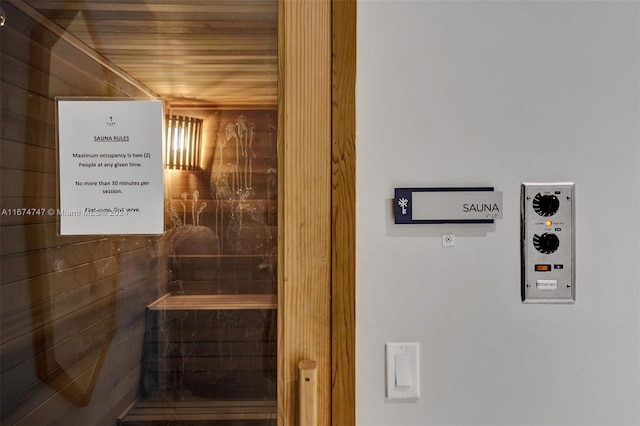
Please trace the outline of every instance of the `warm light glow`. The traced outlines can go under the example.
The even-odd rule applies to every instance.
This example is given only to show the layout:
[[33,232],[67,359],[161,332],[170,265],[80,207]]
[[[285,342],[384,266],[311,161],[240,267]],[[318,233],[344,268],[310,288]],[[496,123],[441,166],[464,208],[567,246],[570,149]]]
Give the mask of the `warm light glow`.
[[553,225],[553,222],[551,220],[547,220],[545,223],[546,226],[549,227]]
[[166,168],[172,169],[191,170],[199,167],[200,155],[200,147],[202,135],[202,120],[196,118],[180,116],[166,116],[166,123],[167,130],[166,143]]

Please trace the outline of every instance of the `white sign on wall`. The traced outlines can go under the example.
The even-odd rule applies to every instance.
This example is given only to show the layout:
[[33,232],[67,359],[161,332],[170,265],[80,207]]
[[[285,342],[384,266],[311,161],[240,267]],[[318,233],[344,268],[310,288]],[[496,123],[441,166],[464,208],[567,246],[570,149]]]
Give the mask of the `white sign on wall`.
[[57,99],[58,144],[59,154],[60,235],[135,234],[162,234],[164,230],[164,197],[162,147],[164,110],[162,100],[114,100],[89,98],[85,99]]
[[502,192],[494,191],[494,187],[471,187],[467,188],[455,187],[440,187],[436,188],[395,188],[394,209],[395,224],[430,224],[453,223],[492,223],[497,219],[502,219]]

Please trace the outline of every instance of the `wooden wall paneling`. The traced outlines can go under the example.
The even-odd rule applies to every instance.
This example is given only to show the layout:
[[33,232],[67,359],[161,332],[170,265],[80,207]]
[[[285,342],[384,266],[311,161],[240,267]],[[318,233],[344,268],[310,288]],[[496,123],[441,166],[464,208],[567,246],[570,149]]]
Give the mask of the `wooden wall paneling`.
[[[61,245],[60,237],[58,235],[57,223],[47,223],[43,224],[28,224],[16,226],[5,226],[0,229],[0,237],[3,241],[0,251],[0,255],[8,255],[22,252],[56,247]],[[72,244],[89,241],[95,238],[88,236],[69,236],[64,239],[64,244]],[[45,211],[42,215],[49,215]]]
[[[27,334],[42,327],[49,327],[51,323],[56,322],[56,335],[62,338],[64,334],[58,333],[65,325],[84,326],[79,321],[78,315],[86,310],[90,315],[105,310],[108,304],[114,302],[110,296],[114,293],[114,286],[118,285],[119,273],[101,279],[91,285],[85,285],[66,294],[55,295],[38,304],[34,304],[29,310],[22,309],[3,316],[3,337],[8,342],[22,335]],[[17,320],[24,320],[20,323],[16,323]],[[71,333],[78,332],[78,330],[72,330]]]
[[[20,142],[35,145],[47,147],[51,148],[55,148],[55,132],[53,124],[49,124],[40,120],[31,120],[23,115],[14,113],[7,111],[2,111],[2,138]],[[11,105],[7,102],[1,102],[5,108]]]
[[[115,375],[111,375],[105,380],[98,382],[95,393],[101,396],[100,403],[89,404],[89,406],[80,408],[71,406],[61,415],[57,418],[50,421],[49,426],[88,425],[94,424],[95,419],[117,419],[131,404],[131,402],[137,398],[141,372],[140,362],[132,366],[128,364],[131,361],[124,358],[125,363],[119,365],[111,362],[105,368],[106,371],[116,371],[119,369],[125,371],[131,371],[121,379]],[[125,351],[126,347],[119,346],[120,350]]]
[[[277,202],[273,193],[269,194],[269,185],[265,181],[264,185],[260,185],[262,180],[270,179],[270,177],[263,177],[254,173],[252,178],[253,182],[252,188],[256,194],[260,199],[247,200],[246,203],[249,208],[254,208],[258,211],[265,214],[261,218],[265,220],[267,226],[277,226]],[[200,200],[207,202],[207,206],[202,211],[200,217],[200,224],[208,226],[216,223],[216,216],[227,216],[231,214],[231,210],[237,206],[237,201],[210,198],[210,194],[201,194]],[[181,186],[175,185],[170,190],[171,195],[178,197],[181,192],[189,192],[192,188],[187,185]],[[169,205],[173,207],[182,214],[183,209],[178,199],[175,198],[168,201]],[[187,208],[187,215],[190,216],[192,210],[190,204]]]
[[[102,402],[118,386],[120,391],[116,399],[120,409],[129,404],[138,392],[138,381],[145,323],[144,310],[166,281],[166,246],[156,253],[152,240],[130,237],[57,237],[55,218],[39,221],[23,217],[2,217],[0,233],[2,310],[0,320],[2,331],[2,371],[0,391],[3,424],[43,424],[53,422],[66,425],[73,418],[84,424],[114,422],[117,414]],[[2,206],[56,208],[55,109],[54,96],[63,95],[149,96],[150,92],[81,46],[36,15],[27,18],[21,11],[25,2],[18,1],[3,5],[9,17],[8,24],[2,30],[2,188]],[[111,417],[86,417],[87,412]],[[86,411],[76,408],[78,404],[89,407]]]
[[[55,104],[48,97],[37,94],[30,91],[26,88],[19,87],[2,80],[0,90],[2,117],[3,125],[11,124],[9,120],[5,124],[5,114],[12,114],[17,117],[18,115],[24,121],[29,114],[34,120],[42,120],[51,117],[49,122],[51,125],[55,114]],[[12,139],[14,141],[31,145],[47,146],[37,139],[32,141],[27,140],[23,137]],[[54,148],[56,143],[51,143],[50,148]],[[3,137],[9,139],[3,130]],[[4,53],[2,53],[4,61]]]
[[332,141],[332,164],[333,170],[332,189],[332,426],[355,426],[355,263],[356,259],[355,236],[355,94],[356,58],[356,0],[333,0],[333,44]]
[[[1,197],[2,208],[7,210],[9,212],[28,206],[31,208],[43,208],[47,209],[51,206],[56,206],[57,200],[53,194],[51,197],[38,198],[19,196],[21,197]],[[8,215],[0,216],[0,226],[8,226],[26,224],[36,224],[56,222],[57,219],[55,215],[51,216],[47,214],[43,215]],[[0,145],[2,142],[0,139]]]
[[[157,274],[164,274],[163,265],[157,265],[158,271],[146,270],[137,266],[128,269],[124,269],[118,273],[106,278],[101,278],[97,282],[81,287],[81,291],[72,291],[52,296],[53,302],[47,299],[40,303],[35,305],[33,311],[24,313],[25,309],[21,309],[4,315],[10,317],[17,315],[24,318],[24,324],[9,324],[3,331],[7,333],[3,355],[3,362],[2,369],[3,373],[10,368],[24,362],[24,358],[10,356],[20,354],[12,349],[17,344],[18,348],[30,346],[31,331],[37,331],[44,327],[51,327],[55,321],[57,340],[64,340],[89,329],[93,324],[102,320],[101,312],[106,312],[119,300],[110,297],[115,286],[118,290],[118,297],[123,298],[126,293],[126,299],[121,302],[120,306],[129,306],[140,297],[155,297],[156,293],[153,286],[149,286],[150,277],[162,278]],[[82,301],[78,301],[78,296],[91,294]],[[148,300],[140,302],[138,308],[144,308]],[[26,317],[28,313],[32,318]],[[123,313],[124,317],[129,314]],[[74,350],[79,348],[69,348]]]
[[293,425],[297,422],[298,363],[304,360],[316,361],[318,366],[318,425],[329,425],[331,414],[330,380],[331,372],[331,349],[330,345],[331,321],[331,69],[331,1],[298,2],[294,1],[279,1],[280,18],[280,92],[279,127],[281,131],[279,150],[280,237],[279,244],[279,355],[279,425]]
[[75,246],[64,246],[54,249],[43,250],[32,252],[26,252],[0,257],[0,278],[2,283],[11,283],[17,281],[25,280],[43,274],[54,272],[61,266],[68,267],[77,266],[101,258],[116,255],[113,240],[105,238],[82,243]]
[[[90,416],[92,411],[98,411],[109,412],[111,407],[104,399],[112,399],[121,378],[123,372],[135,372],[135,377],[130,373],[122,380],[127,380],[131,387],[128,392],[133,395],[132,388],[137,394],[140,377],[140,361],[142,357],[142,343],[146,325],[144,321],[145,314],[144,307],[148,300],[148,292],[150,281],[161,278],[156,274],[135,286],[140,289],[139,295],[133,294],[125,298],[121,291],[118,300],[118,305],[123,307],[127,315],[117,315],[118,330],[111,345],[103,370],[104,380],[98,383],[94,391],[94,400],[85,408],[79,408],[68,405],[65,414],[60,417],[57,423],[62,424],[72,424],[73,419],[77,417],[86,419],[77,424],[92,424],[94,417]],[[119,415],[124,407],[121,402],[120,409],[112,413],[112,417],[104,417],[113,420],[115,415]],[[135,346],[127,346],[127,342],[140,342]],[[41,410],[43,414],[47,412],[48,408],[44,406]],[[114,358],[122,360],[118,363],[113,362]],[[133,400],[129,398],[128,403]]]
[[[180,281],[180,287],[175,289],[177,291],[182,291],[185,283],[192,282],[198,284],[216,284],[220,283],[221,287],[230,286],[235,288],[233,288],[231,293],[269,293],[273,292],[274,287],[268,271],[256,271],[254,267],[250,269],[233,267],[229,268],[224,268],[225,262],[221,262],[220,267],[217,267],[217,262],[209,258],[202,258],[196,267],[191,261],[187,266],[183,263],[179,265],[180,271],[180,275],[174,278]],[[244,283],[250,291],[240,291],[233,286],[235,282]],[[205,291],[199,293],[204,294],[211,293],[215,287],[208,287]],[[267,289],[254,289],[261,284]]]
[[[65,386],[70,387],[75,385],[82,389],[91,381],[95,379],[93,368],[101,361],[106,362],[102,365],[104,382],[100,388],[97,386],[93,389],[94,395],[91,406],[103,406],[102,398],[108,396],[117,382],[113,379],[113,372],[132,371],[140,366],[140,358],[135,356],[139,351],[132,351],[127,339],[122,341],[111,341],[111,351],[99,354],[100,359],[87,361],[81,369],[82,362],[70,365],[67,370],[72,377],[77,377],[74,381]],[[34,395],[27,400],[29,403],[44,399],[44,403],[32,409],[15,424],[27,426],[49,424],[53,419],[57,419],[62,424],[69,424],[65,413],[85,409],[76,407],[71,400],[53,397],[43,398]],[[95,419],[86,419],[87,424],[95,424]]]
[[[24,306],[18,309],[2,311],[3,341],[8,342],[17,337],[30,332],[51,322],[59,320],[72,321],[74,313],[101,300],[108,300],[113,292],[112,288],[114,284],[120,283],[120,291],[129,288],[128,282],[136,283],[146,278],[149,272],[146,268],[142,268],[137,264],[129,268],[119,268],[112,274],[108,275],[100,270],[100,278],[94,281],[75,281],[82,284],[63,292],[54,292],[49,288],[41,301],[31,301],[30,305]],[[50,309],[50,305],[55,306],[54,310]],[[31,294],[35,293],[32,285]],[[89,309],[94,312],[97,309]],[[144,250],[141,254],[145,256]]]
[[7,169],[3,169],[1,177],[0,190],[5,196],[19,196],[26,193],[38,197],[40,197],[56,193],[56,184],[55,175],[45,173]]
[[215,400],[227,400],[232,398],[261,400],[266,399],[275,399],[275,384],[270,366],[275,360],[274,342],[265,331],[265,324],[273,320],[273,310],[226,310],[222,311],[204,310],[152,310],[155,325],[150,344],[158,348],[156,360],[147,367],[149,391],[168,391],[179,397],[192,395]]
[[[31,67],[29,63],[25,63],[9,56],[3,57],[3,73],[6,82],[19,87],[28,88],[35,93],[54,96],[115,96],[126,97],[126,93],[116,90],[112,87],[102,85],[93,76],[78,74],[76,67],[67,66],[67,62],[58,62],[54,54],[45,59],[50,66],[42,70]],[[64,77],[70,74],[77,74],[78,78],[76,81],[70,81]]]
[[[4,393],[3,412],[15,415],[16,406],[36,408],[42,402],[33,395],[42,394],[54,394],[55,390],[41,387],[41,381],[49,382],[58,380],[66,385],[72,383],[77,374],[70,376],[70,372],[81,372],[95,367],[95,355],[102,351],[105,343],[112,347],[112,333],[108,332],[115,320],[114,316],[109,316],[98,321],[83,329],[77,331],[73,334],[56,342],[52,342],[52,346],[44,351],[35,355],[34,360],[28,360],[3,374],[2,379],[8,389]],[[19,393],[12,393],[9,389],[22,386],[23,390]],[[98,307],[109,309],[113,307],[101,302]],[[47,364],[46,368],[41,367],[42,364]],[[76,397],[80,398],[82,394],[78,393]],[[13,410],[6,410],[9,406]],[[28,339],[20,339],[24,342]]]
[[[78,345],[82,346],[84,342],[107,337],[103,336],[112,324],[117,324],[117,328],[113,331],[113,338],[107,350],[101,355],[101,359],[108,360],[112,357],[120,357],[122,351],[128,362],[128,369],[112,368],[106,363],[102,376],[107,380],[115,380],[120,377],[122,371],[127,372],[139,368],[142,348],[142,339],[145,330],[144,307],[149,299],[149,282],[160,278],[165,273],[160,270],[160,275],[156,274],[128,287],[126,301],[121,290],[117,301],[108,302],[120,306],[118,313],[111,309],[111,315],[101,318],[90,326],[75,332],[70,323],[62,327],[60,341],[54,346],[45,350],[50,354],[40,353],[35,358],[52,357],[51,352],[56,352],[55,360],[61,366],[48,372],[51,380],[57,379],[68,386],[88,380],[97,361],[90,356],[90,346],[78,354]],[[23,392],[3,401],[3,416],[8,413],[7,422],[34,411],[40,411],[40,416],[50,413],[51,404],[60,405],[69,408],[73,405],[73,401],[52,397],[54,391],[39,384],[39,379],[33,375],[39,362],[29,361],[19,365],[14,369],[3,375],[3,381],[19,383],[31,383]],[[140,342],[136,346],[125,348],[122,344],[130,344],[132,340]],[[97,397],[92,400],[94,405],[102,405],[101,398]],[[95,316],[95,310],[85,308],[86,314]],[[88,321],[75,318],[77,322],[85,325]],[[64,376],[61,369],[65,369],[68,376]],[[47,401],[46,405],[41,405],[43,401]],[[6,410],[7,406],[14,410]],[[126,270],[122,275],[127,275]],[[99,392],[97,387],[94,392]],[[74,381],[69,377],[75,377]]]
[[[94,353],[92,358],[86,357],[78,360],[63,370],[59,368],[55,371],[59,374],[44,377],[38,385],[27,387],[24,391],[2,405],[2,422],[13,425],[19,424],[30,425],[47,424],[47,420],[43,420],[43,416],[47,419],[55,418],[58,413],[53,404],[64,407],[75,404],[81,406],[85,404],[82,400],[84,393],[95,385],[92,380],[96,378],[94,372],[99,374],[102,370],[100,363],[104,362],[104,353]],[[43,406],[53,410],[46,412],[41,411]],[[42,383],[46,383],[51,386],[42,386]],[[30,419],[26,422],[22,419]]]
[[76,238],[74,237],[60,237],[60,244],[53,248],[7,255],[0,257],[0,263],[1,267],[0,276],[2,284],[26,279],[32,277],[57,271],[112,256],[145,246],[146,239],[141,240],[136,238],[115,238],[102,236],[88,241],[71,244],[66,244],[66,238]]
[[[14,311],[24,309],[29,310],[32,304],[37,305],[42,299],[33,299],[32,295],[39,294],[46,298],[47,291],[53,294],[60,294],[75,289],[78,282],[83,283],[91,283],[97,281],[101,275],[108,275],[116,273],[119,269],[117,257],[108,257],[91,262],[48,273],[18,281],[4,284],[0,287],[0,312],[4,315],[9,315]],[[36,291],[29,292],[30,285]],[[4,367],[4,363],[0,367]]]
[[54,149],[41,147],[2,139],[0,141],[1,147],[0,156],[0,165],[6,169],[13,169],[29,171],[33,171],[51,174],[56,173],[57,153]]
[[[50,426],[88,425],[95,421],[95,419],[116,419],[131,406],[131,401],[134,401],[138,396],[138,390],[141,374],[141,367],[139,362],[127,375],[122,378],[112,376],[108,382],[99,382],[97,386],[96,392],[102,396],[100,404],[91,404],[90,406],[81,408],[71,407],[62,415],[51,421]],[[114,366],[109,369],[114,370]],[[128,368],[125,364],[124,368]]]
[[271,277],[265,278],[260,277],[249,279],[244,279],[236,280],[234,276],[233,279],[226,279],[222,277],[214,279],[192,280],[181,280],[180,286],[180,290],[189,295],[212,293],[219,294],[273,294],[275,286]]
[[[135,283],[147,278],[149,272],[148,249],[140,249],[135,255],[140,259],[134,263],[128,261],[129,256],[125,254],[120,256],[119,272],[75,289],[68,283],[83,282],[63,279],[63,283],[72,288],[54,293],[55,287],[49,286],[50,281],[34,279],[32,283],[24,283],[23,287],[12,288],[22,296],[15,298],[31,304],[18,309],[2,311],[3,343],[2,364],[3,370],[24,359],[24,348],[31,348],[31,329],[35,332],[43,327],[53,327],[55,322],[56,335],[60,338],[79,332],[77,326],[86,327],[97,312],[104,312],[106,308],[115,302],[112,296],[114,282],[120,281],[119,294],[131,297],[136,294],[127,283],[131,280]],[[147,303],[158,294],[157,285],[147,287],[147,298],[136,308],[143,311]],[[164,280],[164,263],[157,262],[153,268],[158,268],[163,275],[157,282]],[[41,281],[45,288],[38,290],[37,281]],[[104,268],[100,267],[99,277],[104,275]],[[81,350],[76,345],[73,350]],[[95,269],[91,263],[89,269]]]
[[[0,287],[1,294],[0,301],[3,315],[13,310],[28,307],[32,304],[37,304],[43,300],[39,295],[46,298],[48,294],[61,294],[75,289],[78,283],[91,283],[102,277],[115,273],[122,268],[122,259],[118,258],[117,253],[94,260],[83,262],[82,256],[77,263],[69,263],[70,258],[62,247],[58,247],[45,252],[36,253],[37,256],[51,256],[52,261],[50,268],[39,270],[40,274],[28,276],[26,271],[22,270],[26,278],[10,282],[7,277]],[[135,255],[143,259],[149,259],[148,248],[133,247],[129,249],[121,246],[121,253],[125,254],[129,250],[135,250]],[[25,260],[24,252],[13,256],[2,257],[3,265],[17,265],[21,262],[4,262],[9,259]],[[86,248],[95,249],[95,240],[90,243],[88,241]],[[112,248],[114,243],[113,239],[104,239]],[[29,285],[34,289],[29,296]]]

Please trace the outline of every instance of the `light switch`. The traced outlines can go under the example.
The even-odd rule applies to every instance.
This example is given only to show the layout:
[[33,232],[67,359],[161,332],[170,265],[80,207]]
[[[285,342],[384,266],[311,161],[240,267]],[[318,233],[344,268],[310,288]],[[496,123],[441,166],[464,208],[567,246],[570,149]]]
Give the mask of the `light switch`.
[[395,358],[395,381],[396,387],[409,387],[411,384],[410,361],[410,357],[406,352],[401,354],[396,354],[394,358]]
[[386,396],[388,400],[416,400],[419,396],[419,347],[418,343],[386,343]]

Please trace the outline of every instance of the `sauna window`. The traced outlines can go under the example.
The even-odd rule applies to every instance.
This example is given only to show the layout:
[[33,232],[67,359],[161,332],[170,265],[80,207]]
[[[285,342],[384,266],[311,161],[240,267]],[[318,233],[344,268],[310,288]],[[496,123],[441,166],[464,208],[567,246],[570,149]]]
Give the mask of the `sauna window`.
[[[277,132],[277,0],[146,1],[26,1],[2,2],[1,33],[1,186],[0,381],[0,424],[123,425],[164,424],[276,425],[276,380],[278,195]],[[166,113],[164,149],[164,234],[156,236],[110,235],[60,236],[57,231],[57,163],[55,98],[163,99]]]

